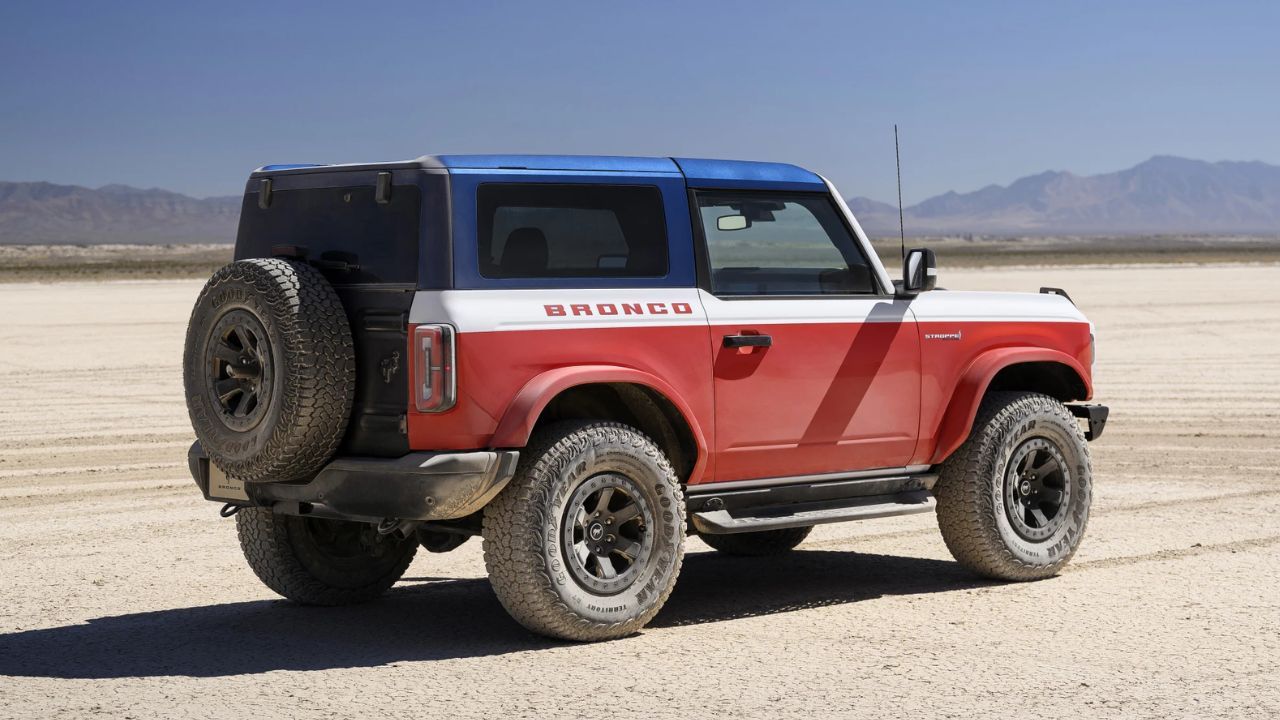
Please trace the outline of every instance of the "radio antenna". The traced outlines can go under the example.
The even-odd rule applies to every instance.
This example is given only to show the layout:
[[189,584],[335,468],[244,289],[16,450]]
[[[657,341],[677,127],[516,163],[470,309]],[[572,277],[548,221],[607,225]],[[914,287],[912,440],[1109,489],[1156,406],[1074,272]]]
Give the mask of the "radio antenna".
[[905,233],[903,215],[903,209],[901,187],[901,171],[900,156],[898,134],[898,128],[895,122],[894,126],[895,148],[895,157],[897,172],[898,205],[900,225],[900,244],[902,260],[905,262]]

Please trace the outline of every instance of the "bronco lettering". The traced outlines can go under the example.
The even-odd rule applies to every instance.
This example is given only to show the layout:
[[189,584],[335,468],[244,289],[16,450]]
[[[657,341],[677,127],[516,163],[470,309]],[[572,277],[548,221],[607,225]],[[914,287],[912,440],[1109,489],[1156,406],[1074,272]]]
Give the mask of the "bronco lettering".
[[625,303],[568,304],[543,304],[544,311],[547,317],[588,316],[596,315],[607,316],[618,316],[620,306],[622,315],[693,315],[692,304],[685,302],[675,302]]

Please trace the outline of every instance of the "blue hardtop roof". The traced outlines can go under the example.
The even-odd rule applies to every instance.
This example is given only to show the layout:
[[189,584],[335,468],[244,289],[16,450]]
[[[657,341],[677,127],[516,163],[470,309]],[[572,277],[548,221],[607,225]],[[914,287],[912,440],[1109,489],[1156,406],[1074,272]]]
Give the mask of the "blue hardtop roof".
[[[414,161],[385,164],[398,166],[413,165],[463,171],[525,171],[604,172],[624,174],[650,174],[683,175],[691,187],[796,189],[801,190],[825,190],[823,180],[815,173],[791,164],[766,162],[688,158],[573,155],[446,155],[424,156]],[[256,172],[272,172],[343,167],[305,164],[281,164],[263,166]]]
[[500,169],[588,171],[632,173],[679,173],[679,167],[669,158],[649,157],[600,156],[546,155],[439,155],[426,158],[435,160],[441,166],[451,169],[467,169],[496,170]]
[[690,187],[731,187],[738,188],[765,187],[826,190],[825,184],[822,178],[815,173],[795,165],[780,163],[689,158],[675,158]]

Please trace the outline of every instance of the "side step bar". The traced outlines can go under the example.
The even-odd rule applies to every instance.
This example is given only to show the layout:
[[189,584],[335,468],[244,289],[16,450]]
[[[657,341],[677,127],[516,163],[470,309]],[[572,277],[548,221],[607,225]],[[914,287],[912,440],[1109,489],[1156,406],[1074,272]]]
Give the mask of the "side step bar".
[[900,471],[848,476],[811,476],[800,482],[786,478],[766,486],[743,489],[711,483],[687,488],[690,523],[698,533],[726,534],[767,530],[931,512],[936,506],[930,491],[938,476],[929,472],[904,472]]
[[798,527],[829,523],[880,518],[930,512],[935,509],[936,503],[929,491],[918,490],[889,495],[872,496],[835,501],[823,501],[744,510],[737,514],[725,509],[699,512],[692,514],[692,523],[699,533],[726,534]]

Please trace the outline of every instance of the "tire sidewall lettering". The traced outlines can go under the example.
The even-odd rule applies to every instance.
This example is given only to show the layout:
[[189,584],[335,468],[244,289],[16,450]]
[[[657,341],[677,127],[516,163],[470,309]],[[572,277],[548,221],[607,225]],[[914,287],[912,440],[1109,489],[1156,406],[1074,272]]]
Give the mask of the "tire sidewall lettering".
[[[671,509],[674,503],[667,483],[653,474],[653,469],[637,456],[633,447],[614,443],[615,437],[604,438],[576,446],[560,472],[554,473],[547,516],[541,524],[541,555],[554,592],[577,614],[594,622],[612,623],[626,619],[626,614],[637,607],[643,608],[669,585],[675,558],[673,549],[678,543],[676,514]],[[568,502],[574,491],[584,482],[597,475],[612,471],[628,477],[645,496],[645,500],[654,510],[655,526],[646,530],[653,535],[654,547],[648,563],[628,588],[612,595],[598,595],[581,586],[569,573],[560,543]]]
[[[1087,518],[1089,502],[1089,471],[1071,437],[1052,415],[1019,419],[998,438],[998,452],[994,455],[989,471],[990,507],[1000,539],[1008,552],[1021,562],[1036,565],[1051,565],[1073,551]],[[1041,438],[1051,442],[1068,461],[1068,471],[1073,473],[1069,480],[1072,489],[1068,501],[1068,507],[1061,510],[1068,513],[1068,520],[1049,537],[1039,542],[1032,542],[1020,536],[1013,528],[1006,512],[1005,481],[1009,463],[1016,449],[1024,442],[1033,438]]]

